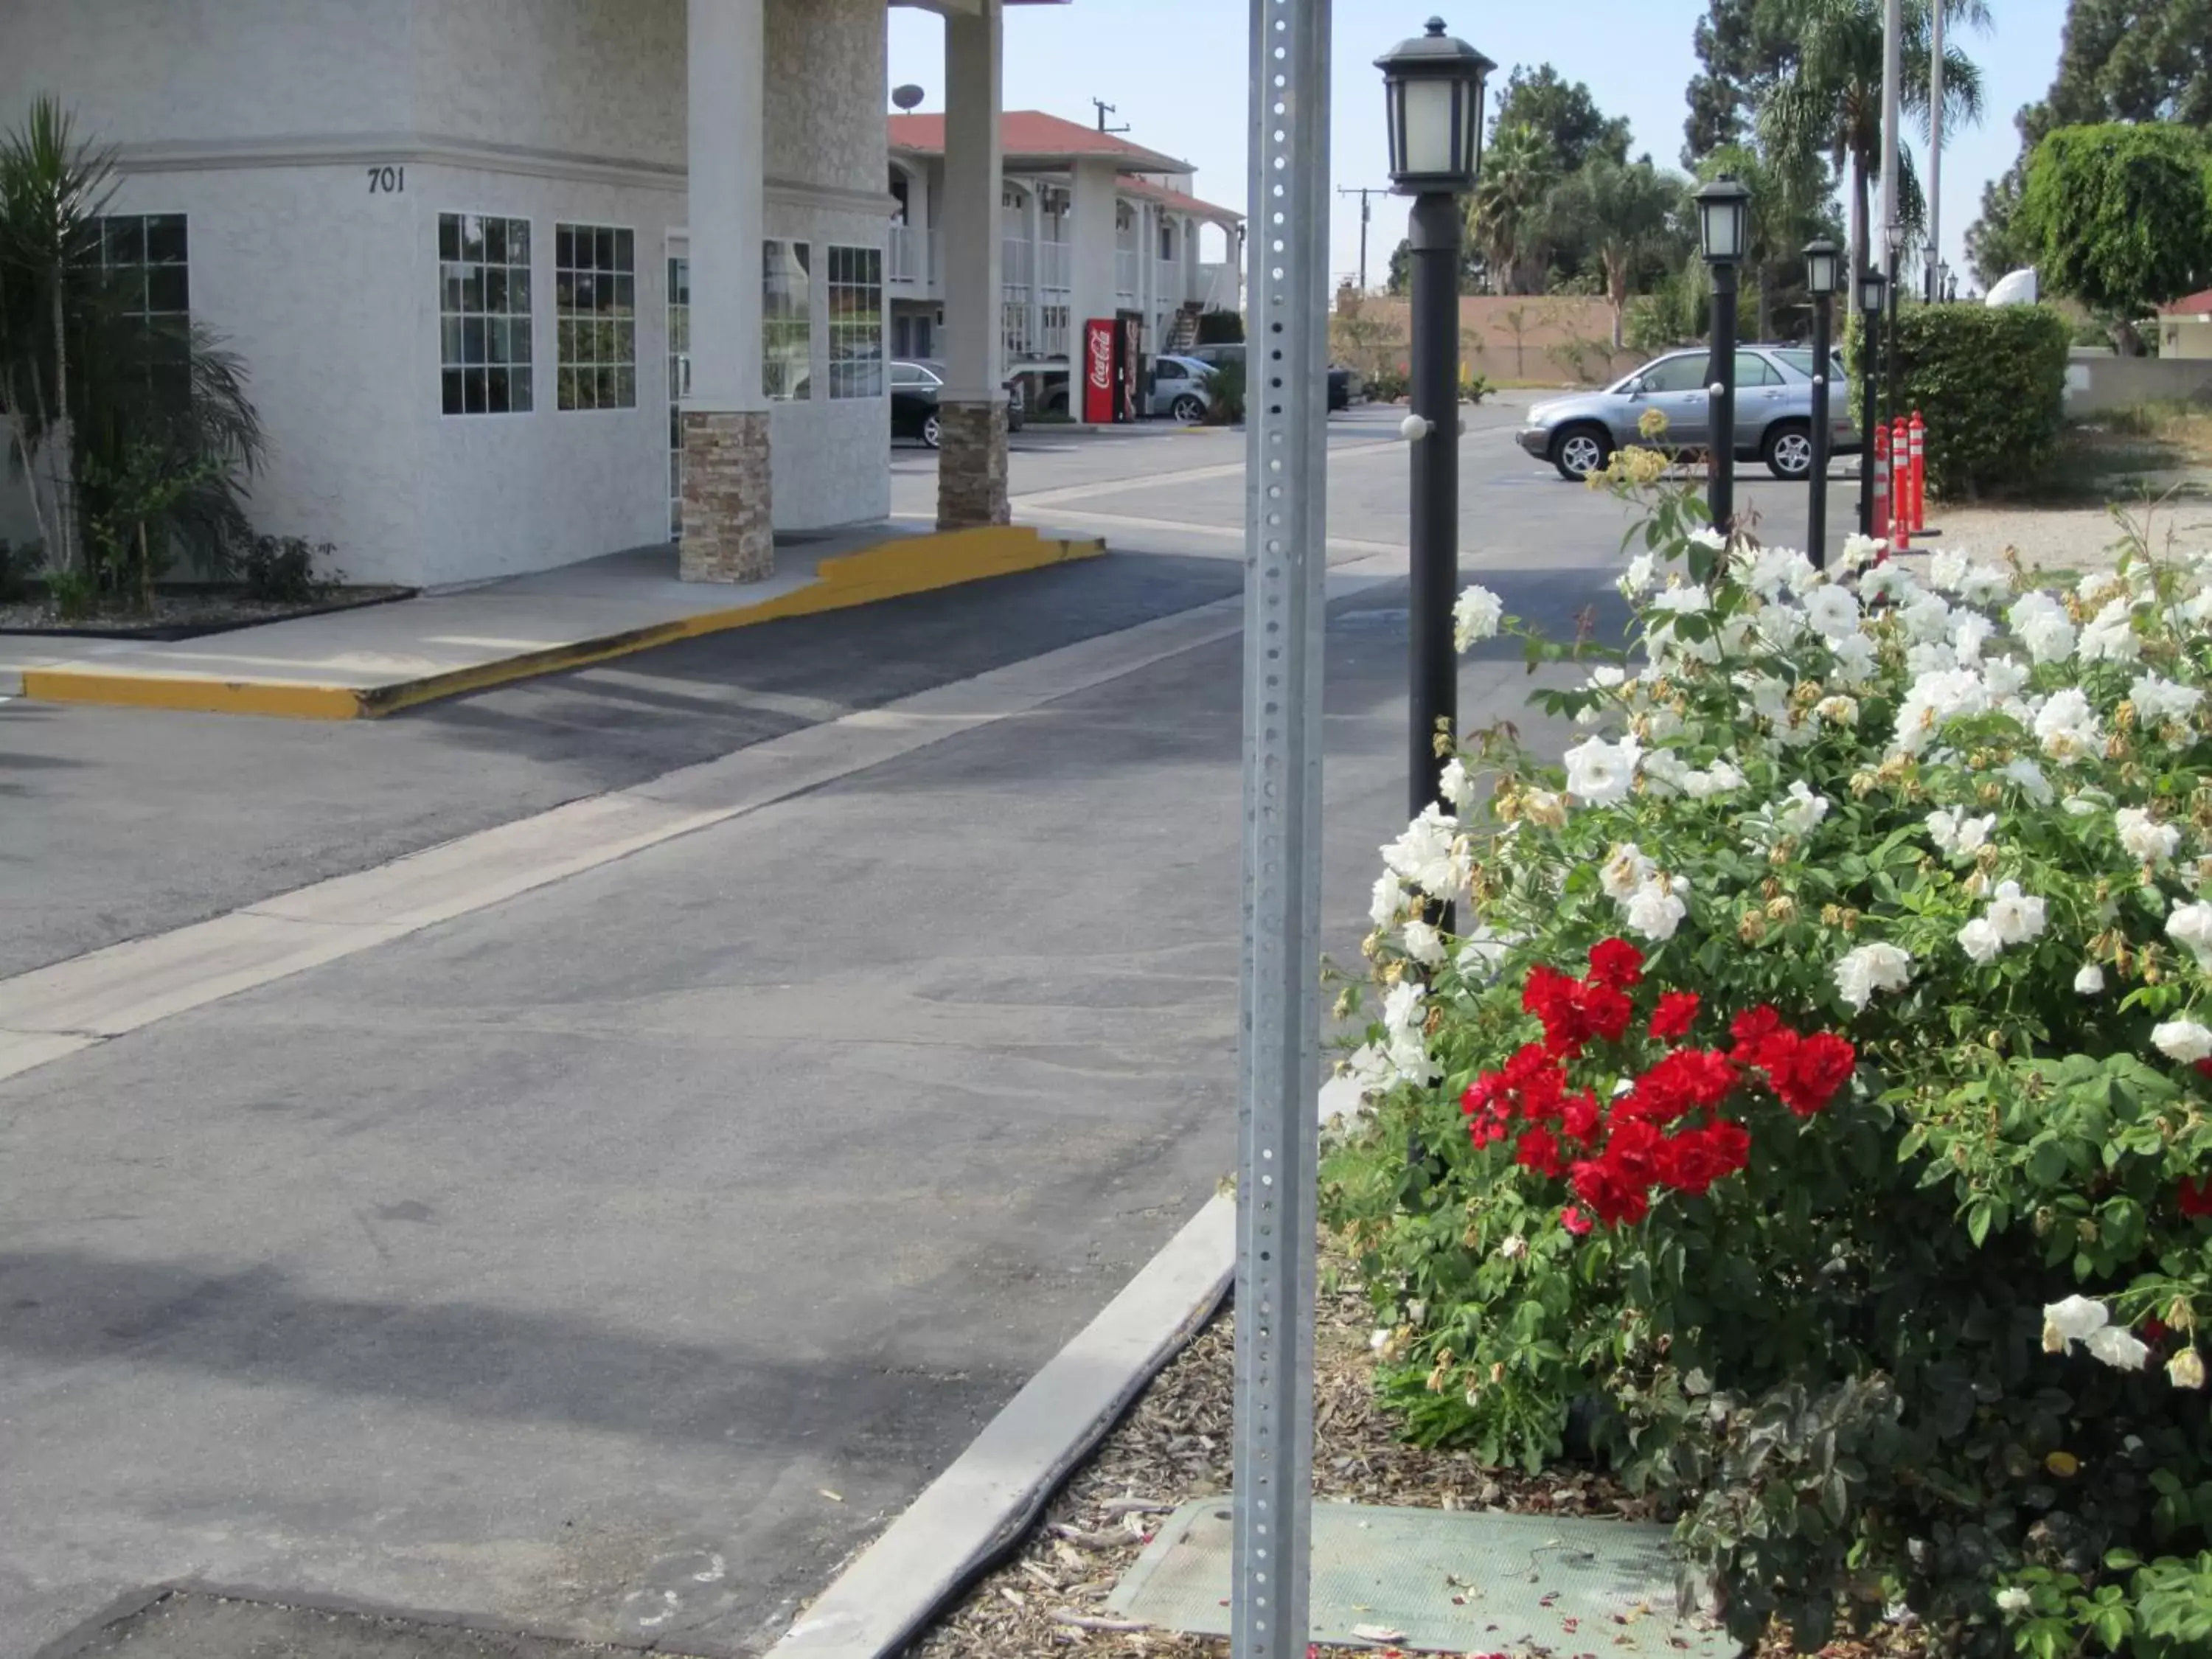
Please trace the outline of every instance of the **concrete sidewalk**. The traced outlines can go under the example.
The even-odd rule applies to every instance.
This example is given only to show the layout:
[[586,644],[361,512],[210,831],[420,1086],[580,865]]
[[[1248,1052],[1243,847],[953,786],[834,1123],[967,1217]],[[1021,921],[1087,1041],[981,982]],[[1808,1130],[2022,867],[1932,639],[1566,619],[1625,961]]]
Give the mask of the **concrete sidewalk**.
[[179,642],[0,635],[0,692],[38,700],[327,720],[368,718],[532,676],[578,667],[675,641],[777,619],[836,610],[1092,556],[1105,550],[1102,539],[1058,537],[1024,526],[945,532],[876,526],[858,532],[780,544],[775,576],[744,586],[679,581],[672,546],[639,549],[462,592],[253,627]]

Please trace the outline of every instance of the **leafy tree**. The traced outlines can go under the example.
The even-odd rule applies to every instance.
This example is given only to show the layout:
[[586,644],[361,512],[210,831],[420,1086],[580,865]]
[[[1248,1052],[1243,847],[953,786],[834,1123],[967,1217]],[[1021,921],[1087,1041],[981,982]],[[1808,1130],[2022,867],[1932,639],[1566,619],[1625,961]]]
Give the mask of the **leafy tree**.
[[[1881,170],[1884,10],[1883,0],[1775,0],[1777,24],[1796,42],[1794,58],[1761,106],[1759,125],[1763,147],[1769,154],[1802,158],[1826,155],[1847,178],[1853,272],[1866,266],[1870,242],[1869,191]],[[1902,99],[1905,111],[1927,125],[1933,0],[1905,0]],[[1952,40],[1947,40],[1943,128],[1979,120],[1984,106],[1978,67]],[[1986,28],[1990,20],[1986,0],[1942,0],[1946,19]]]
[[[1407,297],[1411,292],[1412,251],[1411,240],[1404,238],[1390,253],[1386,276],[1385,293],[1395,297]],[[1480,252],[1470,239],[1463,239],[1458,289],[1463,295],[1483,292],[1487,270]]]
[[2043,100],[2023,106],[2014,117],[2021,141],[2020,158],[2008,173],[1984,188],[1981,216],[1967,233],[1967,251],[1978,278],[1985,285],[2036,260],[2034,243],[2015,223],[2029,158],[2047,133],[2060,126],[2167,120],[2212,128],[2212,0],[2071,0],[2054,81]]
[[[1777,293],[1796,290],[1802,284],[1804,246],[1816,236],[1835,234],[1827,204],[1832,192],[1828,167],[1820,157],[1786,153],[1771,154],[1750,145],[1729,145],[1713,151],[1698,171],[1703,179],[1729,173],[1747,185],[1751,196],[1745,276],[1753,289],[1754,338],[1773,338],[1773,302]],[[1690,243],[1695,244],[1694,223],[1687,227]]]
[[1574,223],[1587,236],[1602,265],[1606,293],[1613,313],[1613,346],[1621,348],[1632,277],[1638,265],[1671,244],[1679,247],[1679,217],[1685,189],[1681,180],[1655,167],[1648,160],[1626,166],[1601,157],[1566,178],[1553,194],[1553,214]]
[[2212,126],[2212,0],[2071,0],[2057,72],[2035,130],[2023,132],[2030,149],[2053,127],[2117,121],[2175,121],[2200,127]]
[[1707,13],[1696,25],[1692,40],[1702,68],[1688,84],[1683,162],[1694,169],[1716,149],[1747,141],[1752,135],[1752,118],[1765,96],[1791,61],[1791,42],[1777,23],[1773,0],[1711,0]]
[[2027,168],[2020,222],[2036,246],[2041,278],[2054,290],[2116,315],[2124,331],[2148,307],[2181,296],[2212,282],[2212,188],[2206,138],[2192,129],[2170,124],[2106,125],[2055,129],[2039,143]]
[[1601,111],[1585,82],[1567,82],[1548,62],[1532,70],[1516,64],[1497,107],[1493,130],[1498,132],[1516,126],[1528,128],[1549,138],[1557,173],[1571,174],[1598,156],[1622,164],[1626,162],[1632,128],[1626,118],[1608,118]]
[[1494,292],[1528,293],[1532,267],[1540,275],[1549,225],[1548,200],[1559,171],[1553,143],[1544,133],[1527,126],[1505,124],[1492,135],[1477,187],[1468,210],[1469,241],[1479,250],[1492,276]]

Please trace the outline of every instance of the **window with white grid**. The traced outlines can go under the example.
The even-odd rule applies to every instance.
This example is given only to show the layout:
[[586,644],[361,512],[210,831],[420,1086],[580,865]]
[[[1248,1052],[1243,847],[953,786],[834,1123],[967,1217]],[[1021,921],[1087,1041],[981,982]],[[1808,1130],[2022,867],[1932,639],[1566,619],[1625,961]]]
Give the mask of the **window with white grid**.
[[528,219],[451,213],[439,216],[441,406],[446,415],[527,413],[534,407],[532,329],[531,227]]
[[629,228],[556,223],[556,275],[558,407],[563,410],[623,410],[637,407],[635,235]]
[[879,248],[831,246],[829,249],[828,290],[830,395],[834,399],[878,398],[884,395],[884,313],[882,252]]
[[811,264],[810,243],[770,240],[764,244],[763,310],[763,392],[770,400],[802,401],[811,398]]

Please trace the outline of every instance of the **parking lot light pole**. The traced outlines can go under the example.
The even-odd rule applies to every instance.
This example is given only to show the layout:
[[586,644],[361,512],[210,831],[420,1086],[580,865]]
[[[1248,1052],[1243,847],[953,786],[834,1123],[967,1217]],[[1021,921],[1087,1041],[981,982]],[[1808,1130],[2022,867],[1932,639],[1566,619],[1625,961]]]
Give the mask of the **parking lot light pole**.
[[1876,418],[1876,383],[1881,364],[1887,279],[1881,270],[1869,266],[1859,272],[1857,299],[1862,319],[1861,366],[1863,417],[1860,425],[1860,479],[1859,526],[1861,534],[1871,537],[1876,533],[1874,520],[1874,476]]
[[1832,304],[1840,280],[1841,251],[1834,242],[1822,237],[1806,246],[1807,290],[1814,309],[1811,456],[1809,477],[1808,552],[1814,568],[1825,568],[1831,439],[1830,394],[1832,346]]
[[1710,386],[1712,442],[1709,473],[1708,501],[1712,525],[1726,534],[1734,520],[1735,404],[1739,269],[1747,249],[1751,191],[1733,175],[1723,173],[1695,191],[1703,252],[1713,278]]
[[1411,216],[1411,411],[1423,434],[1412,442],[1409,644],[1409,817],[1439,799],[1441,775],[1449,757],[1437,753],[1438,731],[1455,731],[1457,672],[1453,641],[1453,612],[1457,587],[1460,403],[1459,274],[1463,228],[1460,198],[1473,191],[1480,173],[1487,76],[1497,65],[1469,45],[1448,35],[1442,18],[1431,18],[1424,35],[1406,41],[1376,62],[1385,76],[1392,191],[1414,198]]

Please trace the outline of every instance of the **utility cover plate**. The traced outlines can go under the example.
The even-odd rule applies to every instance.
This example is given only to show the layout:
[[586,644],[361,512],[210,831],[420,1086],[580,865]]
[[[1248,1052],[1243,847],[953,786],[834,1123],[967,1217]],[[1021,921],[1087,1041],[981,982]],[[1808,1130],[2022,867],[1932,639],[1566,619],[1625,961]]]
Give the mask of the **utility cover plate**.
[[[1684,1654],[1722,1659],[1740,1650],[1723,1632],[1675,1616],[1674,1573],[1668,1528],[1613,1521],[1319,1504],[1314,1509],[1310,1638],[1317,1643],[1466,1654],[1545,1652],[1567,1659],[1673,1659]],[[1225,1496],[1186,1503],[1160,1529],[1108,1601],[1113,1614],[1188,1634],[1229,1635],[1232,1510]]]

